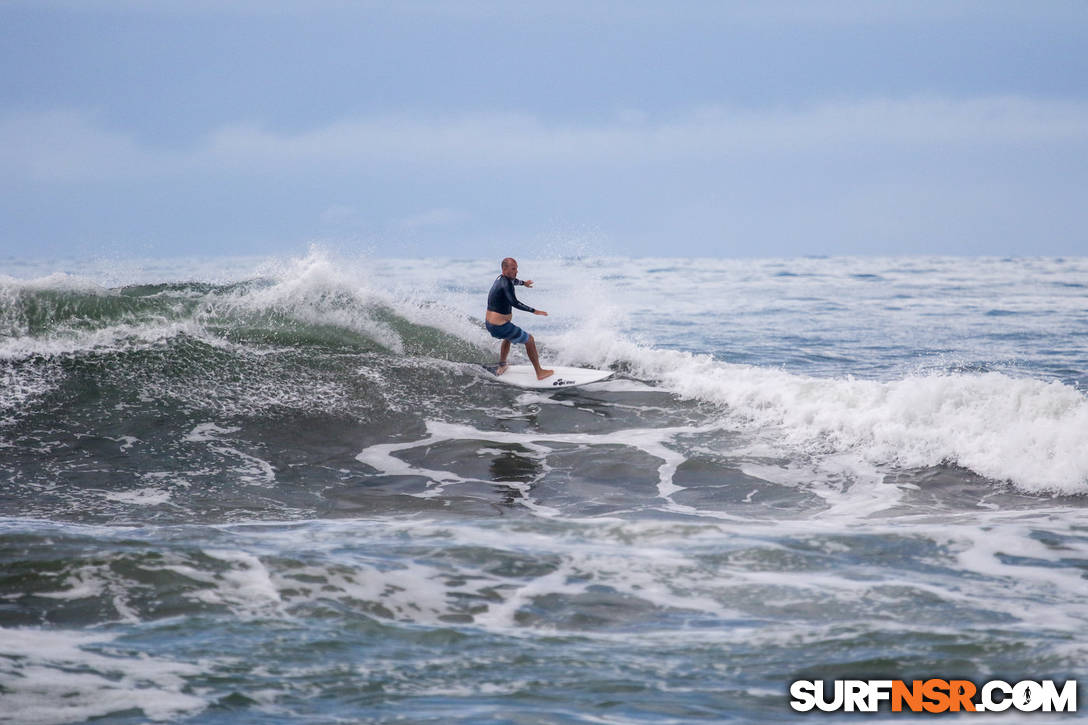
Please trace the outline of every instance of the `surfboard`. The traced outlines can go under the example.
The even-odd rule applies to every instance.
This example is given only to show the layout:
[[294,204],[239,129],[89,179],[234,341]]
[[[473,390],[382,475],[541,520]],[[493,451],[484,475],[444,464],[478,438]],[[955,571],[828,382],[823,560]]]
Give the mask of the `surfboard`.
[[495,375],[498,364],[490,364],[482,366],[494,375],[496,380],[518,387],[536,389],[557,389],[574,387],[603,380],[611,376],[613,372],[603,370],[558,366],[547,366],[555,371],[553,375],[538,381],[534,368],[530,365],[509,365],[501,375]]

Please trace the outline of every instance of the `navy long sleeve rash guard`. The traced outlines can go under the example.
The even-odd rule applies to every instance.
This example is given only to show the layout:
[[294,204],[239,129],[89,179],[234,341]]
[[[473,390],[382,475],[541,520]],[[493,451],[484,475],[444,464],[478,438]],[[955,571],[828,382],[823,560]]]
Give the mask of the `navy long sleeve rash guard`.
[[500,275],[495,281],[488,295],[487,310],[496,312],[500,314],[511,314],[513,307],[530,313],[535,312],[535,309],[524,304],[517,300],[514,291],[514,286],[525,284],[520,280],[514,279],[512,280],[504,275]]

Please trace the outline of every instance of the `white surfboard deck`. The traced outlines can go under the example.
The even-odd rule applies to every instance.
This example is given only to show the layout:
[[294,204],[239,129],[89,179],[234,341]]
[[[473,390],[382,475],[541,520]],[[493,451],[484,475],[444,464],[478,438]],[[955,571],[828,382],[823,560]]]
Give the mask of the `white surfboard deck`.
[[[556,389],[573,387],[603,380],[611,376],[611,371],[600,370],[589,368],[580,368],[560,366],[546,366],[555,371],[553,375],[538,381],[534,368],[530,365],[509,365],[501,375],[495,375],[495,380],[519,387],[535,389]],[[482,366],[494,375],[497,365],[492,364]]]

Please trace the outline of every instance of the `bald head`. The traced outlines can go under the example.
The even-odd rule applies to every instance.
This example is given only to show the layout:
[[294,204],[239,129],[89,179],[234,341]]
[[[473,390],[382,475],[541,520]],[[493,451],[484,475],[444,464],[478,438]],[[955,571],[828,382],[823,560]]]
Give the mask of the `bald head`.
[[518,267],[516,260],[510,257],[502,259],[501,266],[501,271],[505,273],[510,269]]

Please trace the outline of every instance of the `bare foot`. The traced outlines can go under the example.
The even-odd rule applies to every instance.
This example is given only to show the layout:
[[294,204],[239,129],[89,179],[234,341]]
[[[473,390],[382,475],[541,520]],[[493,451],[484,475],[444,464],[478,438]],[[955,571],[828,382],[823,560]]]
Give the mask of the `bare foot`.
[[504,361],[499,362],[496,368],[495,373],[497,376],[502,374],[506,372],[508,368],[508,363]]
[[550,369],[542,369],[537,374],[538,380],[542,380],[554,374],[554,370]]

